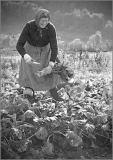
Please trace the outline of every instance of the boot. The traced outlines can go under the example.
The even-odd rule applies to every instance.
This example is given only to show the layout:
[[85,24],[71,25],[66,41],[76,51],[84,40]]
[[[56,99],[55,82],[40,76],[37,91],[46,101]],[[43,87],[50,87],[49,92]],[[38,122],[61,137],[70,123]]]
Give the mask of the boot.
[[54,89],[50,89],[49,91],[52,98],[57,101],[63,101],[63,99],[59,96],[57,92],[57,88],[52,88]]
[[25,87],[25,90],[23,91],[23,95],[28,95],[32,97],[34,97],[34,90],[33,89],[29,87]]

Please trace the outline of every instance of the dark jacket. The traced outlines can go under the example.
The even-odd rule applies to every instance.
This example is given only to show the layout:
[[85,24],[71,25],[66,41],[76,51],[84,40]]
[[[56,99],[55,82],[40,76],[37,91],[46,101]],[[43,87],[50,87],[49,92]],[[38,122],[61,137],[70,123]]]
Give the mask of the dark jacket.
[[51,56],[50,61],[51,61],[55,62],[56,56],[57,58],[58,49],[57,44],[56,33],[55,28],[53,24],[49,22],[46,27],[42,29],[38,29],[35,23],[35,20],[31,20],[33,21],[26,22],[28,23],[25,25],[19,38],[16,46],[17,51],[19,52],[22,57],[23,57],[26,52],[24,48],[24,46],[26,42],[26,41],[30,44],[34,46],[41,47],[45,46],[49,43],[50,43],[51,51]]

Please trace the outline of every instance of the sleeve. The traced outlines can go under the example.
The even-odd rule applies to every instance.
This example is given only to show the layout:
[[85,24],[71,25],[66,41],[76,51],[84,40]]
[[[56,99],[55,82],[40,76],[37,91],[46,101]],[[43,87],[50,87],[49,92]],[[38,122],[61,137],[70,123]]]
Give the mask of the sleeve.
[[24,27],[21,34],[20,35],[20,36],[16,45],[16,48],[20,55],[23,57],[26,52],[24,48],[24,46],[27,40],[28,40],[29,34],[29,29],[30,27],[28,23],[27,23]]
[[57,40],[56,35],[56,31],[54,26],[52,24],[51,26],[49,35],[49,39],[51,51],[51,56],[50,61],[55,62],[58,52]]

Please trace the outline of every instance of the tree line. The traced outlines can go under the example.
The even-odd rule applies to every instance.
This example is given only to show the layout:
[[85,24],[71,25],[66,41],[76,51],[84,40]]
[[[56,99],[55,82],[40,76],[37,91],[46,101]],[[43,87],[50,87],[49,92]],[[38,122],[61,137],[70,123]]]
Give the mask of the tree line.
[[[8,23],[8,21],[15,23],[18,21],[22,22],[26,22],[32,19],[34,19],[34,15],[38,8],[45,8],[49,10],[51,14],[51,22],[53,22],[57,29],[69,31],[73,32],[73,31],[82,29],[89,30],[100,30],[104,28],[106,24],[106,22],[104,19],[102,14],[95,13],[91,14],[85,7],[83,10],[77,9],[74,3],[66,2],[66,4],[63,2],[59,2],[58,5],[54,2],[51,1],[42,3],[40,1],[36,3],[20,1],[19,2],[11,1],[7,2],[3,1],[1,7],[1,22],[4,23]],[[56,8],[59,8],[59,10],[55,10],[55,6]],[[56,7],[55,5],[56,5],[58,6]],[[68,5],[69,3],[69,7]]]

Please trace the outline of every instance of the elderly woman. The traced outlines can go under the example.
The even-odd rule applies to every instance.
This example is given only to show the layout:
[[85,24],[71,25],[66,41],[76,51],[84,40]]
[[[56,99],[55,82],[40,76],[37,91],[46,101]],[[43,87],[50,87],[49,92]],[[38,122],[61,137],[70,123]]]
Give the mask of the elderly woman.
[[52,71],[58,52],[57,42],[56,35],[56,31],[54,26],[50,21],[50,14],[48,10],[44,9],[40,9],[36,12],[35,17],[35,19],[31,21],[27,22],[27,23],[24,27],[21,33],[16,46],[17,51],[19,52],[22,57],[21,62],[19,74],[19,84],[27,89],[28,88],[35,91],[44,91],[49,90],[51,95],[54,99],[58,101],[61,100],[57,92],[56,86],[59,84],[59,77],[57,74],[53,74]]

